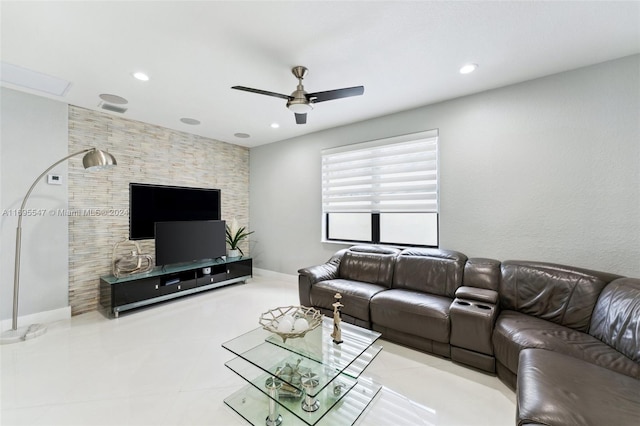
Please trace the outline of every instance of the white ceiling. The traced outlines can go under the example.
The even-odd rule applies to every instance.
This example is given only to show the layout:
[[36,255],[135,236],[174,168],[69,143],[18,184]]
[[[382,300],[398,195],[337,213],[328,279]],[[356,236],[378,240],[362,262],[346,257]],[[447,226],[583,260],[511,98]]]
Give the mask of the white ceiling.
[[[70,81],[73,85],[63,97],[49,97],[98,111],[99,94],[114,94],[128,99],[125,117],[241,145],[255,146],[470,94],[640,52],[640,2],[540,2],[333,1],[196,1],[110,1],[38,2],[1,1],[1,61]],[[310,68],[304,87],[309,93],[363,84],[365,95],[318,104],[308,115],[307,125],[297,125],[284,100],[230,89],[235,84],[286,94],[293,92],[297,82],[289,70],[297,64]],[[460,75],[457,70],[467,62],[480,64],[474,74]],[[150,74],[151,80],[143,83],[132,78],[131,73],[140,70]],[[179,122],[183,116],[202,121],[195,127]],[[4,86],[45,96],[41,93],[3,82]],[[233,136],[237,131],[252,135],[246,140]],[[274,121],[281,125],[277,130],[269,127]]]

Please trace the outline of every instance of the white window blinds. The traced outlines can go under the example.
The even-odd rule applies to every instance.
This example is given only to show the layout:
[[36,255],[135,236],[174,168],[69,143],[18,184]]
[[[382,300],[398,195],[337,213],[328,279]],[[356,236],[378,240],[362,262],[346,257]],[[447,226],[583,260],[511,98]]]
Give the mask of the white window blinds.
[[355,212],[377,212],[381,213],[402,212],[438,212],[438,134],[436,130],[417,133],[326,150],[322,151],[322,201],[324,213]]

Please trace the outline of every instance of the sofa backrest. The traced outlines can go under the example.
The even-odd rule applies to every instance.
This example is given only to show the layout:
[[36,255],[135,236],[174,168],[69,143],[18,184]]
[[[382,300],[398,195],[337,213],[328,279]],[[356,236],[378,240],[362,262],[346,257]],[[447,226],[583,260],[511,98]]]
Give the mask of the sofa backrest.
[[364,282],[381,285],[387,287],[391,286],[394,270],[395,260],[400,250],[392,248],[377,246],[366,246],[354,246],[345,251],[341,258],[338,270],[338,277],[351,280]]
[[500,261],[494,259],[482,258],[469,258],[465,264],[463,280],[463,285],[466,286],[491,290],[497,291],[498,289],[501,275]]
[[410,248],[402,251],[396,261],[392,288],[413,290],[436,295],[454,298],[456,289],[461,286],[464,268],[467,258],[464,254],[455,251],[438,249]]
[[599,296],[606,284],[620,276],[606,273],[550,263],[519,261],[503,261],[501,267],[501,278],[499,287],[500,301],[501,308],[505,310],[514,310],[543,319],[584,332],[588,332],[591,321],[591,316]]
[[598,300],[591,319],[590,334],[628,357],[636,362],[640,363],[640,279],[634,278],[620,278],[607,285],[602,292]]

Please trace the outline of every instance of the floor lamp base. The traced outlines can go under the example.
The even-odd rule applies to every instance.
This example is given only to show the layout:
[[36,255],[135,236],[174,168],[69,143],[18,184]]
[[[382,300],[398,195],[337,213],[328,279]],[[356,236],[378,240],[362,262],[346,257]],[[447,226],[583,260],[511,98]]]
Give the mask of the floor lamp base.
[[21,327],[15,330],[11,329],[6,331],[1,334],[0,339],[0,345],[15,343],[35,338],[44,334],[47,329],[45,325],[41,324],[32,324],[32,325]]

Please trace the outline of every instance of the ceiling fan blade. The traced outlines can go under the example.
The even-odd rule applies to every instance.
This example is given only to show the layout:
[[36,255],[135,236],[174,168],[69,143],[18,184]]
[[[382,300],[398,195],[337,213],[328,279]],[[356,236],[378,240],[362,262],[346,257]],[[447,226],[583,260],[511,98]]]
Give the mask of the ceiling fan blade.
[[295,117],[297,125],[298,124],[306,124],[307,113],[299,114],[301,113],[295,113]]
[[362,86],[353,87],[333,90],[306,94],[307,99],[312,102],[315,103],[348,97],[362,95],[364,92],[364,87]]
[[288,100],[294,99],[291,96],[257,89],[241,86],[234,86],[230,88],[234,89],[253,93],[276,97]]

